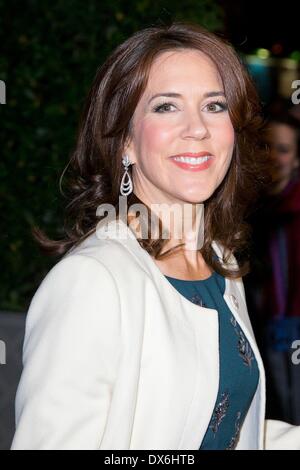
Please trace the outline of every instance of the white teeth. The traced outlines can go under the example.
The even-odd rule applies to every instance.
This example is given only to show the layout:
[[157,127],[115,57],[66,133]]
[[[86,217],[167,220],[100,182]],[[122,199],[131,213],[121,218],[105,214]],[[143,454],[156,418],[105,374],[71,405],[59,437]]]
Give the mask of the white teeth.
[[205,156],[196,158],[190,157],[186,157],[180,156],[182,157],[174,157],[175,162],[176,161],[183,162],[191,164],[195,164],[196,165],[202,163],[206,161],[210,158],[209,156]]

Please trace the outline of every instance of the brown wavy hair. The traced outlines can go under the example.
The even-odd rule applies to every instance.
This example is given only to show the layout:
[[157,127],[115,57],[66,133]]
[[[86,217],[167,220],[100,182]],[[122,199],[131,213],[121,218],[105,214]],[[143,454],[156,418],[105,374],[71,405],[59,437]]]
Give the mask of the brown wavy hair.
[[[122,163],[123,149],[132,132],[132,116],[147,84],[151,66],[155,58],[166,51],[193,49],[203,52],[213,61],[222,79],[230,118],[235,131],[235,145],[230,167],[224,179],[214,193],[205,203],[205,235],[204,244],[200,251],[206,263],[217,272],[228,277],[235,278],[245,275],[249,270],[249,262],[247,258],[250,228],[245,219],[258,194],[260,187],[268,182],[268,152],[262,137],[265,124],[256,88],[240,58],[227,41],[196,24],[183,22],[174,22],[170,25],[153,26],[138,31],[118,46],[98,69],[85,103],[80,120],[76,144],[68,164],[60,177],[60,191],[62,179],[68,174],[65,197],[69,198],[64,221],[64,239],[51,241],[37,226],[31,232],[45,253],[55,255],[62,255],[73,246],[78,244],[96,230],[97,223],[102,219],[95,213],[100,204],[109,203],[115,207],[117,216],[121,181],[124,169]],[[137,240],[141,246],[157,260],[171,254],[181,244],[163,253],[163,248],[168,240],[160,238],[154,240],[150,237]],[[211,245],[213,239],[225,248],[223,262],[227,262],[231,254],[240,255],[238,270],[226,269],[215,256]],[[127,208],[136,203],[145,204],[132,192],[127,198]],[[151,210],[146,205],[150,221]],[[162,225],[159,219],[160,231]]]

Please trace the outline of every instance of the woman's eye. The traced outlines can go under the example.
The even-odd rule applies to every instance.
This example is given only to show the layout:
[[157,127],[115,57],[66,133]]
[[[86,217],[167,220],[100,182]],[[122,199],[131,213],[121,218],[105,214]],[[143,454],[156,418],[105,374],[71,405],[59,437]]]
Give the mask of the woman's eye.
[[214,102],[210,103],[205,107],[209,110],[207,111],[213,112],[215,113],[224,111],[228,109],[228,107],[227,103],[223,102]]
[[175,106],[171,103],[165,103],[158,105],[154,108],[154,112],[159,112],[159,113],[163,112],[170,111],[169,107],[171,106]]
[[[228,109],[227,103],[223,102],[211,102],[205,107],[209,112],[216,113],[224,111]],[[171,107],[175,107],[176,106],[169,102],[167,102],[158,105],[154,107],[154,112],[161,113],[173,111],[169,108]]]

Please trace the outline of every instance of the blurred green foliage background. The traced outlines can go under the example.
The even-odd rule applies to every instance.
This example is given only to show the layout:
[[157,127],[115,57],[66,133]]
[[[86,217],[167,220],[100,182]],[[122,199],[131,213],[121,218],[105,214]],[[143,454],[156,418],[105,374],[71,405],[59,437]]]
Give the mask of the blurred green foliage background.
[[157,24],[166,24],[173,20],[193,20],[213,31],[222,31],[224,17],[221,7],[213,0],[177,0],[156,2],[150,0],[130,1],[116,0],[112,1],[100,0],[28,0],[24,2],[0,0],[0,79],[6,83],[6,105],[0,105],[1,119],[0,139],[1,145],[0,176],[1,240],[0,310],[26,311],[33,295],[39,284],[48,271],[58,260],[44,256],[30,234],[31,225],[38,225],[51,237],[58,238],[62,236],[62,231],[65,201],[59,190],[59,179],[74,146],[78,120],[83,103],[98,66],[103,62],[112,49],[138,29]]

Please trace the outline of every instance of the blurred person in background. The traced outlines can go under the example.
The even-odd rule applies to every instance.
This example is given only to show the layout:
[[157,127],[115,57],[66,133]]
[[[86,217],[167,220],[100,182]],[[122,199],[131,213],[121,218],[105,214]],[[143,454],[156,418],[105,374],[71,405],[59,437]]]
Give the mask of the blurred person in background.
[[300,365],[295,364],[293,342],[300,339],[300,187],[299,164],[299,133],[300,123],[287,107],[273,106],[268,118],[269,124],[268,142],[271,154],[272,174],[272,182],[266,195],[261,200],[257,211],[252,220],[253,238],[252,270],[245,280],[246,291],[252,314],[258,342],[260,346],[266,369],[268,405],[267,414],[278,419],[282,419],[294,424],[300,424]]

